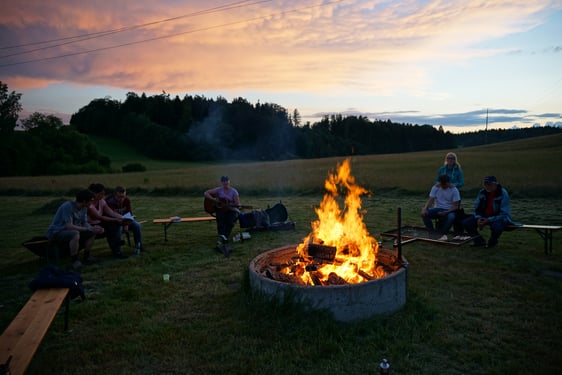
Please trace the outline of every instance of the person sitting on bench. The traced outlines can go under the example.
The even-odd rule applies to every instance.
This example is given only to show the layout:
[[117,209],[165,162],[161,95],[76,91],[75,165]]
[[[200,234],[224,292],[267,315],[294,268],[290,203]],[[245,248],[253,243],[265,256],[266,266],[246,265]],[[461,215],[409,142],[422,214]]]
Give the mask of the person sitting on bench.
[[121,252],[121,227],[123,223],[122,216],[111,209],[107,204],[104,198],[105,194],[105,188],[103,184],[99,183],[94,183],[89,186],[89,190],[94,193],[94,198],[90,203],[88,210],[88,220],[91,226],[103,227],[107,242],[113,254],[114,258],[119,259],[125,259],[129,257]]
[[83,266],[79,259],[79,253],[80,249],[84,249],[84,261],[87,263],[92,263],[96,261],[91,255],[91,249],[94,243],[95,235],[103,233],[103,228],[99,227],[94,227],[89,224],[87,218],[87,208],[94,198],[94,194],[88,190],[82,190],[77,193],[75,201],[66,201],[58,208],[47,231],[46,236],[49,240],[53,240],[61,244],[68,244],[69,251],[72,261],[72,268],[79,269]]
[[458,209],[461,198],[458,189],[449,183],[451,178],[446,174],[439,175],[439,183],[433,186],[430,191],[428,200],[422,209],[421,214],[425,227],[430,230],[434,230],[433,219],[439,219],[439,224],[437,229],[443,236],[438,240],[445,241],[448,239],[447,235],[455,220],[455,213]]
[[[132,207],[130,199],[127,197],[125,188],[121,186],[117,186],[112,193],[105,198],[107,205],[115,212],[121,215],[129,214],[133,215]],[[142,236],[141,225],[137,220],[132,219],[128,221],[125,221],[123,226],[120,227],[120,232],[124,231],[129,231],[133,233],[135,247],[134,254],[137,255],[142,251],[144,251],[142,243]]]
[[[511,218],[510,205],[510,200],[507,190],[500,185],[495,176],[486,176],[483,180],[484,188],[480,190],[474,204],[475,209],[474,214],[463,221],[463,225],[467,232],[471,237],[475,237],[473,246],[485,246],[488,248],[492,248],[496,246],[499,238],[507,225],[514,224]],[[482,229],[486,225],[490,226],[491,236],[487,244],[484,238],[478,233],[478,229]]]

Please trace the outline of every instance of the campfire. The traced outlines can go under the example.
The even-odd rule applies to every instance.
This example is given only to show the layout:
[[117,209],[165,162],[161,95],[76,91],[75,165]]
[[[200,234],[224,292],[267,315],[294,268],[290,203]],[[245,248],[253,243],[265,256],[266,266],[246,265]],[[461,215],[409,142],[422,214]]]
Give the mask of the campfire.
[[336,172],[329,175],[325,182],[326,192],[319,207],[315,209],[318,219],[311,223],[312,231],[296,248],[296,254],[288,259],[270,262],[261,271],[268,277],[274,280],[302,285],[313,285],[317,286],[355,284],[382,278],[395,271],[398,266],[387,256],[379,256],[379,245],[375,238],[370,235],[364,222],[361,197],[371,192],[357,184],[351,173],[350,160],[346,159],[342,164],[338,165]]
[[264,252],[253,259],[249,266],[250,283],[253,290],[280,301],[289,300],[300,303],[308,309],[329,311],[337,321],[351,321],[370,318],[374,315],[393,313],[406,303],[407,263],[401,254],[400,240],[395,252],[388,249],[380,248],[378,243],[368,232],[363,220],[361,197],[369,192],[356,184],[351,172],[349,160],[345,160],[337,169],[336,173],[329,175],[325,183],[326,193],[319,207],[315,209],[318,219],[311,223],[312,231],[299,245],[289,245]]

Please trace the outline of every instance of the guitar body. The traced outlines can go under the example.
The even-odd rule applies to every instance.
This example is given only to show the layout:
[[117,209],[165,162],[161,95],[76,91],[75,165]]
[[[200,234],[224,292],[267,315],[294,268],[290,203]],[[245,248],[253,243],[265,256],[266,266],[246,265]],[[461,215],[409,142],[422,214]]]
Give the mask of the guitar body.
[[215,201],[206,197],[205,196],[204,203],[204,210],[211,215],[215,216],[217,211],[228,211],[231,207],[239,209],[252,209],[254,206],[231,206],[227,200],[223,198],[219,198],[219,202],[215,202]]
[[223,211],[228,210],[229,206],[227,200],[223,198],[218,200],[220,201],[219,202],[215,202],[215,201],[206,197],[205,196],[204,203],[204,210],[208,213],[213,216],[215,216],[217,211]]

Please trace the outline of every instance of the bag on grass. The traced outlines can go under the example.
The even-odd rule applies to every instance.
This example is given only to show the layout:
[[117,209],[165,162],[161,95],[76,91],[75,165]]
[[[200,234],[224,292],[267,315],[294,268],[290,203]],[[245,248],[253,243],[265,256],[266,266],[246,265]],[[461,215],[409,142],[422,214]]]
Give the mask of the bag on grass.
[[83,279],[80,273],[71,271],[65,271],[54,265],[50,264],[43,267],[40,271],[38,276],[30,282],[29,286],[32,291],[35,291],[39,289],[56,288],[70,288],[69,295],[72,300],[78,297],[85,301],[85,291],[82,283]]

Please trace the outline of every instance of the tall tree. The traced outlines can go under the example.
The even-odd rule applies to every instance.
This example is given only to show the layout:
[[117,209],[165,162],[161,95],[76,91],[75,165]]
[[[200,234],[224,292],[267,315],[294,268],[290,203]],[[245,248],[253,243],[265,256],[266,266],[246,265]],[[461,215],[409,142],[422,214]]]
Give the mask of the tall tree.
[[22,105],[19,103],[22,94],[13,91],[9,94],[8,85],[0,81],[0,134],[4,136],[14,131],[15,127],[16,127],[19,113],[22,109]]

